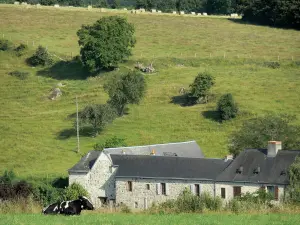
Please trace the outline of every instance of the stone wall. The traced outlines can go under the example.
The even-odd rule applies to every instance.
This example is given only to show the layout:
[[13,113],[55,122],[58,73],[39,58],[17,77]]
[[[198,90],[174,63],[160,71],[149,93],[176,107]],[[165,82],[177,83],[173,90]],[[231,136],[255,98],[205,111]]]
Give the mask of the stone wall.
[[259,184],[239,183],[228,182],[226,183],[217,183],[215,184],[216,190],[216,196],[222,197],[221,196],[221,188],[225,188],[225,199],[223,200],[227,201],[231,200],[233,197],[233,187],[236,186],[240,186],[241,188],[241,194],[252,193],[256,192],[257,191],[263,186],[265,186],[265,190],[267,190],[267,186],[278,186],[278,196],[279,200],[282,200],[284,197],[285,188],[283,185]]
[[[182,193],[185,188],[191,189],[191,185],[198,184],[200,185],[200,193],[207,192],[213,196],[214,194],[214,184],[211,182],[202,181],[180,180],[169,180],[147,179],[130,179],[116,178],[116,204],[119,205],[122,203],[126,205],[131,208],[145,209],[151,206],[153,202],[158,203],[164,202],[169,199],[173,199],[177,198],[180,193]],[[161,190],[161,187],[158,185],[162,183],[166,183],[166,193],[165,195],[158,192],[158,186]],[[129,191],[127,185],[128,181],[132,181],[132,191]],[[149,190],[147,190],[147,185],[149,185]]]
[[102,153],[95,162],[93,167],[91,171],[86,174],[70,173],[69,176],[69,184],[76,182],[82,185],[88,192],[93,205],[97,208],[101,207],[102,203],[101,202],[100,197],[105,198],[108,200],[114,199],[116,198],[115,193],[115,182],[114,178],[116,170],[116,168],[112,167],[112,163],[109,156],[103,153]]

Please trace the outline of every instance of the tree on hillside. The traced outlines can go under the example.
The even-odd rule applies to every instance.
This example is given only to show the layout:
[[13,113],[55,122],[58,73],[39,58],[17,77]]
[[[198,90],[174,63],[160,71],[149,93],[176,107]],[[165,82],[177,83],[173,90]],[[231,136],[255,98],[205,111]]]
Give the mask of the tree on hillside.
[[207,103],[208,101],[208,97],[210,88],[215,84],[214,77],[210,75],[210,74],[206,72],[202,72],[197,75],[194,81],[190,86],[190,91],[188,95],[189,99],[194,103]]
[[106,125],[112,122],[116,117],[116,112],[114,108],[107,104],[102,104],[98,105],[90,105],[85,107],[81,113],[80,111],[80,121],[82,125],[90,125],[92,126],[95,133],[95,135],[97,135],[99,130],[104,129]]
[[230,14],[232,9],[231,10],[232,5],[231,4],[231,0],[208,0],[207,3],[206,8],[208,13],[211,14],[222,14],[227,15],[225,14]]
[[232,94],[229,93],[222,96],[221,97],[218,102],[217,106],[217,110],[220,114],[221,119],[224,120],[228,120],[236,117],[237,113],[238,113],[238,109],[237,105],[234,100]]
[[120,117],[124,114],[125,107],[129,104],[138,104],[143,97],[145,93],[146,87],[146,83],[143,75],[138,72],[132,71],[124,75],[117,75],[111,78],[104,86],[105,91],[107,92],[110,98],[108,102],[111,106],[115,108]]
[[292,149],[299,148],[300,140],[300,126],[294,125],[291,123],[295,120],[294,116],[269,114],[262,117],[258,117],[245,121],[240,129],[234,132],[231,137],[229,149],[232,154],[236,155],[240,152],[247,148],[265,148],[269,140],[275,140],[282,141],[283,145],[283,149],[287,150]]
[[128,23],[126,19],[122,17],[118,16],[110,16],[102,18],[92,25],[83,25],[82,28],[78,30],[77,34],[79,38],[78,44],[81,48],[80,52],[83,64],[87,67],[90,72],[94,72],[102,68],[108,68],[116,66],[123,60],[127,58],[131,55],[131,50],[134,46],[136,42],[134,35],[134,28],[133,24]]
[[300,157],[298,156],[290,167],[288,171],[288,174],[290,185],[288,189],[289,197],[291,201],[296,203],[300,203]]

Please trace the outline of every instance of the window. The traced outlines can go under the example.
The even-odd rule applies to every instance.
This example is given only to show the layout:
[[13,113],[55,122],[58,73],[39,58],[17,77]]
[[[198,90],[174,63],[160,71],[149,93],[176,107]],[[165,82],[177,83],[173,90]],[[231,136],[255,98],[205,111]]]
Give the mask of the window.
[[200,185],[199,184],[195,184],[194,186],[195,194],[196,196],[200,196]]
[[221,188],[221,198],[225,199],[226,197],[226,193],[225,188]]
[[234,186],[233,189],[233,196],[236,197],[241,196],[241,187],[239,186]]
[[134,204],[134,208],[138,208],[138,202],[135,202]]
[[274,200],[278,200],[278,186],[267,186],[267,192],[271,194],[274,199]]
[[161,193],[162,195],[166,195],[166,183],[161,183]]
[[127,181],[127,190],[130,192],[132,192],[132,181]]
[[146,184],[146,190],[150,190],[150,184]]

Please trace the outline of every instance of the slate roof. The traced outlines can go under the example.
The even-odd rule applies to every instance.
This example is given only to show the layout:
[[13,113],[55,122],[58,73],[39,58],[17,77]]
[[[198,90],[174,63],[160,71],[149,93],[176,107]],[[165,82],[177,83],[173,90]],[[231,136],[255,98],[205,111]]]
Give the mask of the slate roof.
[[72,172],[80,172],[85,173],[89,172],[89,171],[93,166],[98,157],[100,156],[101,152],[99,151],[89,151],[85,156],[81,158],[81,160],[70,169],[67,171]]
[[[289,184],[288,180],[287,171],[289,167],[295,160],[296,156],[300,156],[300,150],[280,150],[275,157],[267,157],[267,149],[246,149],[238,155],[228,167],[228,168],[221,173],[217,178],[216,181],[231,182],[246,182],[266,184],[270,183],[273,184]],[[260,171],[259,173],[254,173],[254,171],[259,167]],[[242,167],[242,171],[239,173],[236,172]]]
[[184,179],[207,180],[213,180],[230,164],[231,160],[225,162],[223,159],[194,158],[175,157],[171,157],[142,155],[118,155],[110,154],[111,158],[115,166],[118,166],[116,177],[147,178],[155,178],[178,179]]
[[164,144],[160,144],[141,146],[126,147],[110,148],[104,149],[104,152],[111,154],[123,154],[123,150],[124,151],[126,155],[150,155],[150,154],[154,149],[156,155],[159,156],[173,156],[182,157],[199,158],[203,158],[204,156],[200,148],[196,142],[194,141],[187,141],[189,142],[168,143]]

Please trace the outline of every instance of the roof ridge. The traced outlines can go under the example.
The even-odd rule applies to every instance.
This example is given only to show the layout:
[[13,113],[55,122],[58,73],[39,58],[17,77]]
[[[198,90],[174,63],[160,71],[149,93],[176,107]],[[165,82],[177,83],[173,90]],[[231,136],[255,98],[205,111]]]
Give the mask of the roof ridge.
[[178,142],[167,143],[155,144],[148,145],[132,146],[121,147],[111,148],[105,148],[104,150],[115,149],[126,148],[124,149],[128,148],[141,147],[145,147],[158,146],[171,145],[178,144],[191,143],[195,142],[196,144],[196,141],[194,140],[190,140],[192,141]]

